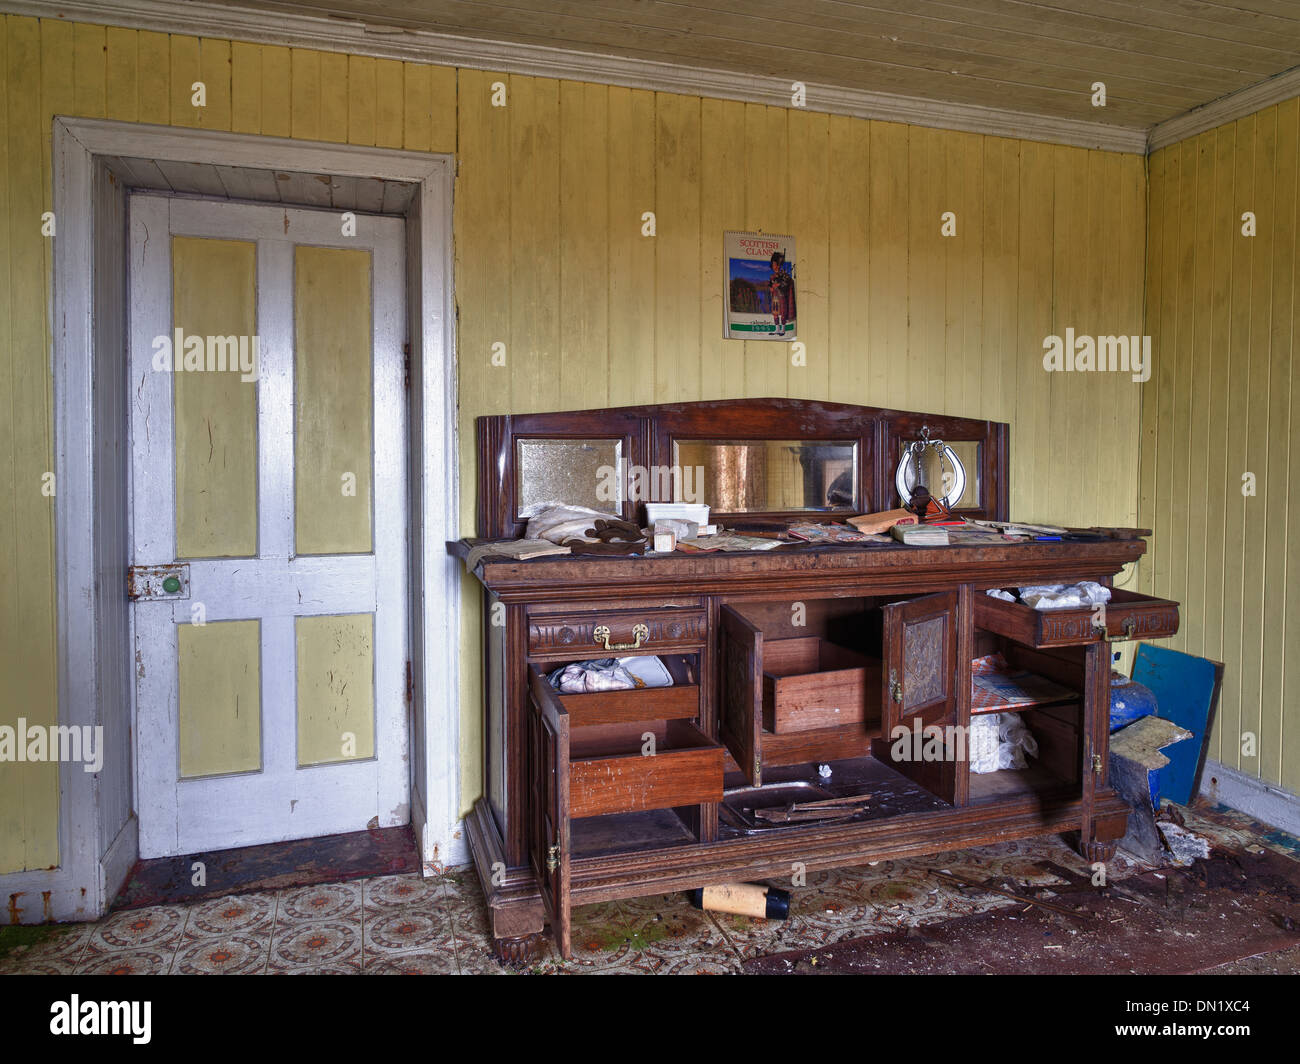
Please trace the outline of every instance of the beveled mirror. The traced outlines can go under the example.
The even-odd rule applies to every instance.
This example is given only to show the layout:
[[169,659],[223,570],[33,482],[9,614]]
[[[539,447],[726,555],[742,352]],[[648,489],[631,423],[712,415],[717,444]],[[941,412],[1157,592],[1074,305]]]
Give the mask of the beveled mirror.
[[[857,512],[861,509],[861,487],[858,481],[858,441],[794,440],[742,440],[673,439],[673,463],[681,473],[676,483],[692,486],[694,499],[708,503],[716,513],[753,513],[809,511],[834,511]],[[686,501],[679,489],[678,500]]]
[[895,472],[895,487],[904,506],[910,504],[918,485],[924,485],[933,499],[949,509],[975,509],[981,506],[981,477],[982,459],[979,441],[945,441],[930,438],[927,431],[923,429],[920,439],[902,440],[898,465]]
[[619,439],[571,438],[518,438],[516,442],[517,494],[517,517],[525,520],[547,504],[558,503],[581,506],[620,514],[625,496],[623,441]]

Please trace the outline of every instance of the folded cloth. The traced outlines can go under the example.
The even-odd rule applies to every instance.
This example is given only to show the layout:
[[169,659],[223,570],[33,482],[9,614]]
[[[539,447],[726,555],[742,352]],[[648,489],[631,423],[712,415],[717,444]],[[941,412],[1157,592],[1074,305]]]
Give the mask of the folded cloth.
[[577,694],[632,689],[637,686],[636,681],[614,658],[570,664],[553,671],[548,677],[549,684],[562,693]]
[[545,539],[557,544],[564,544],[567,540],[576,539],[586,542],[599,542],[598,537],[586,533],[592,527],[597,519],[620,522],[618,515],[602,512],[585,507],[555,503],[537,511],[529,518],[524,538],[530,540]]
[[1109,601],[1111,592],[1109,588],[1092,581],[1086,581],[1071,585],[1040,585],[1021,587],[1019,591],[1021,601],[1032,608],[1042,610],[1069,608],[1077,608],[1101,605]]
[[577,694],[643,688],[673,686],[672,676],[657,656],[630,656],[617,659],[613,658],[590,660],[560,667],[548,675],[549,684],[562,693]]

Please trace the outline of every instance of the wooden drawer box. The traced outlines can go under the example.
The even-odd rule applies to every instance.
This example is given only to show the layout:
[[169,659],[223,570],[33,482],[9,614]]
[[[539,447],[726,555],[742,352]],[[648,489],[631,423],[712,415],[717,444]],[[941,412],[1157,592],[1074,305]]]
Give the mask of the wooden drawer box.
[[[561,696],[550,685],[543,670],[534,665],[530,667],[531,713],[547,721],[552,747],[545,759],[564,777],[562,790],[567,796],[567,816],[571,818],[711,803],[722,800],[724,750],[687,719],[699,714],[699,689],[697,685]],[[653,754],[646,752],[648,732],[654,736]],[[640,709],[642,717],[630,719],[625,715]]]
[[[673,678],[673,686],[578,694],[556,693],[560,703],[568,713],[572,727],[609,724],[621,722],[697,718],[700,713],[700,690],[693,660],[679,655],[663,655],[661,660]],[[548,665],[540,668],[534,665],[530,671],[545,684],[547,674],[554,666]]]
[[857,723],[878,716],[878,712],[868,712],[869,700],[881,698],[881,665],[855,652],[816,636],[765,641],[763,660],[763,727],[774,734],[797,732]]
[[708,641],[707,615],[703,609],[656,609],[542,614],[530,615],[528,621],[528,653],[533,656],[572,655],[575,660],[580,657],[597,658],[634,650],[654,654],[666,651],[698,649]]
[[[974,597],[976,627],[1007,637],[1024,645],[1038,648],[1083,645],[1099,641],[1103,634],[1094,627],[1095,607],[1071,609],[1037,610],[1018,602],[1009,602],[978,592]],[[1114,640],[1166,638],[1175,634],[1180,623],[1177,603],[1115,588],[1105,610],[1105,634]]]
[[571,725],[575,727],[651,720],[692,719],[698,717],[700,710],[699,688],[696,684],[665,687],[571,695],[557,693],[560,703],[570,715]]
[[[572,731],[570,749],[570,817],[577,817],[675,807],[721,801],[723,786],[723,750],[690,722],[679,720],[639,722],[579,728]],[[654,754],[643,753],[647,733],[654,733]]]

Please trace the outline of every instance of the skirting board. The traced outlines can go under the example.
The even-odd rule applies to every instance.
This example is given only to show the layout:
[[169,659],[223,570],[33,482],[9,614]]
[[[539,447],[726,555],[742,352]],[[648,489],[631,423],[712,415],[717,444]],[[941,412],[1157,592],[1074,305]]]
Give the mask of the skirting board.
[[1201,795],[1247,814],[1258,820],[1294,835],[1300,836],[1300,797],[1287,791],[1279,786],[1244,773],[1216,761],[1207,759],[1201,778]]

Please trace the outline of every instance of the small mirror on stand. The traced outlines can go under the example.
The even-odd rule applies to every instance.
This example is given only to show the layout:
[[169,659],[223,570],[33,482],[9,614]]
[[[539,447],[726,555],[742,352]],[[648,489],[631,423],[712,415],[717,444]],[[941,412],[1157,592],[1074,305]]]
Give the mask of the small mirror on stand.
[[951,511],[966,494],[967,478],[965,466],[955,449],[941,440],[931,438],[929,426],[922,426],[921,439],[902,442],[895,478],[895,486],[904,508],[916,514],[920,522],[951,515]]

